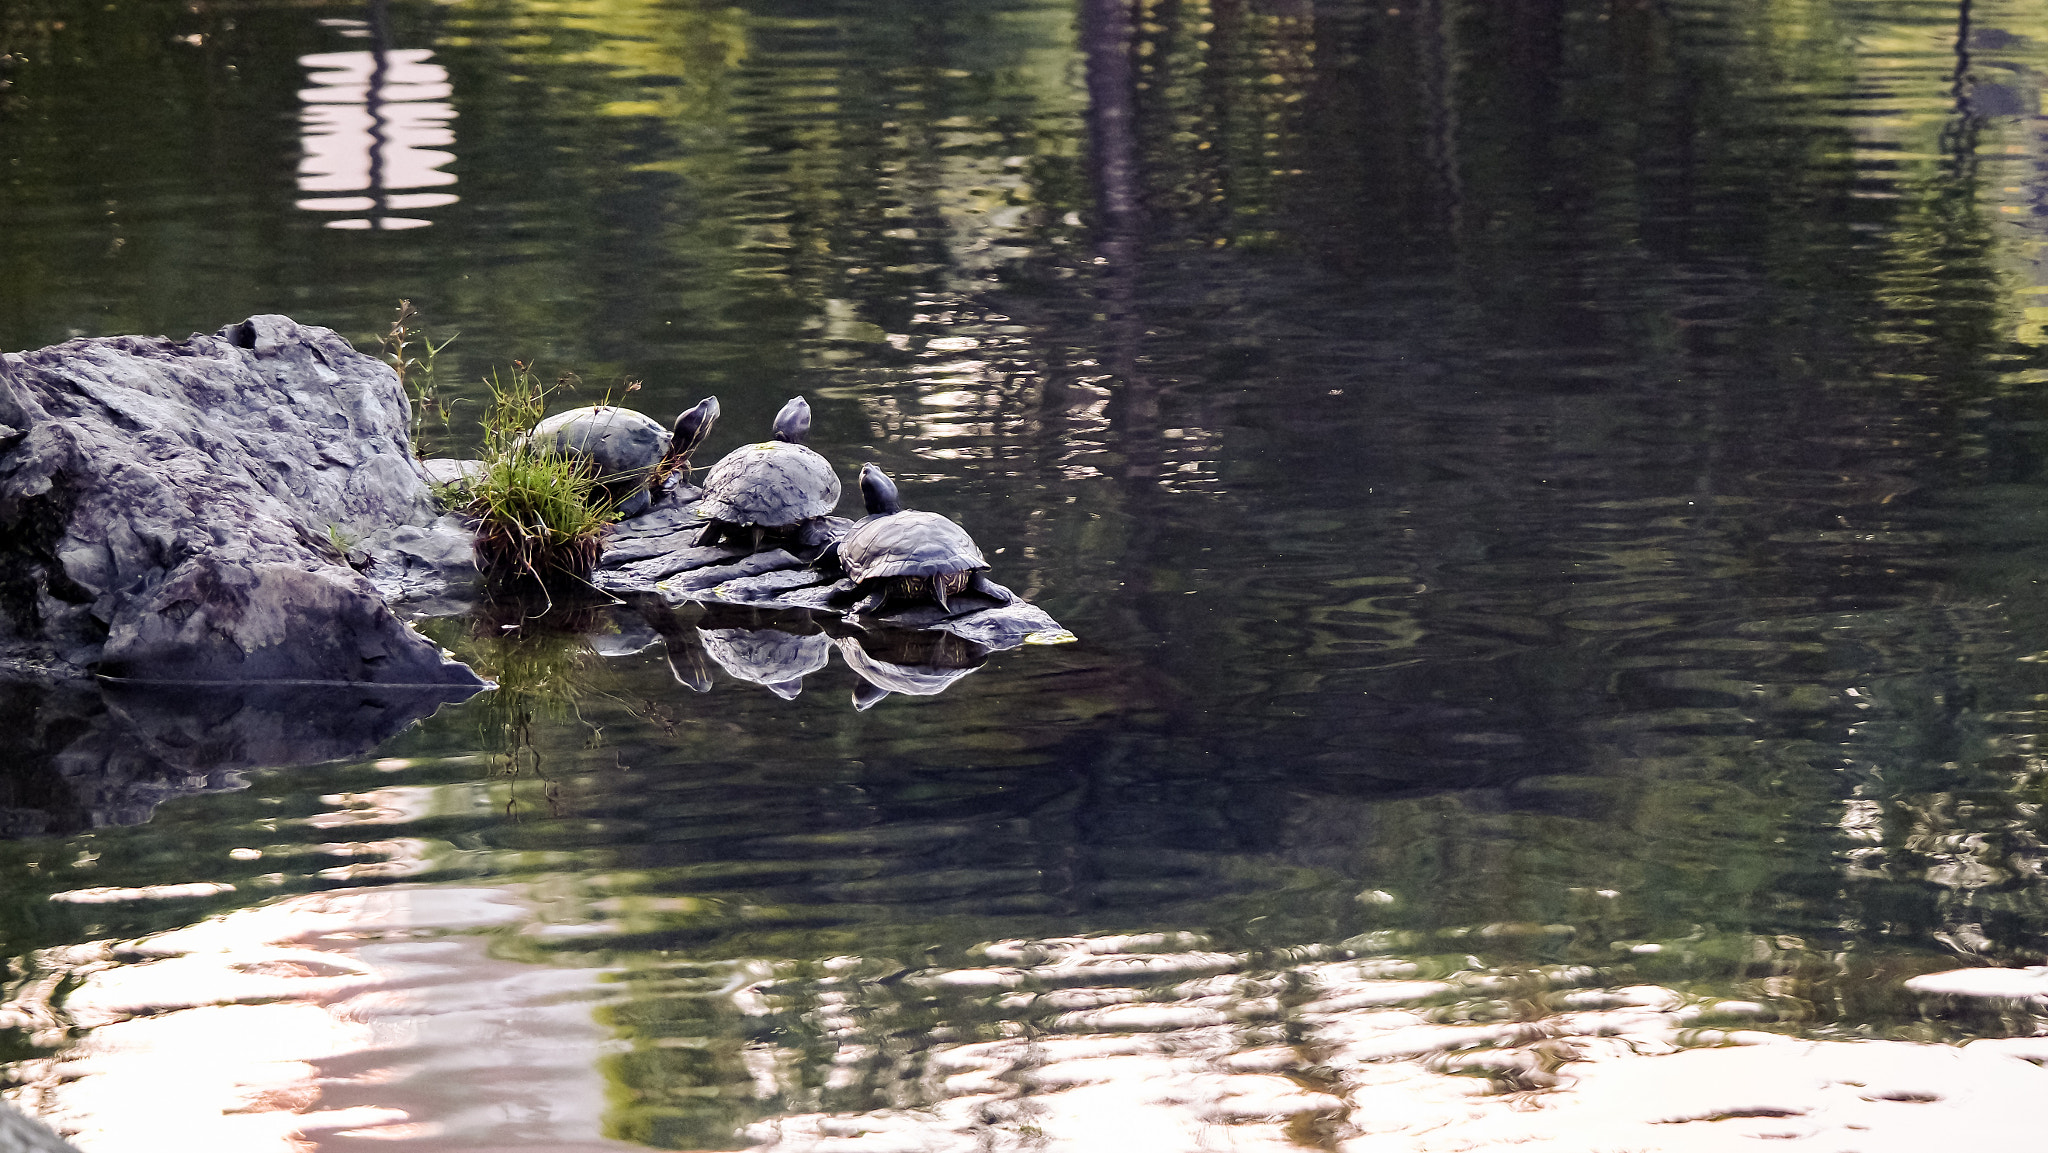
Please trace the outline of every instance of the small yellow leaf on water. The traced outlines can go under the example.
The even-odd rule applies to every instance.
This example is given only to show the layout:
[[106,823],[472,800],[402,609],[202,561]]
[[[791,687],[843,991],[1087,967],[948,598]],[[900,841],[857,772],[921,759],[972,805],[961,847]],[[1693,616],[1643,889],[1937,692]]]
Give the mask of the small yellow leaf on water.
[[1054,645],[1077,642],[1078,638],[1066,629],[1046,629],[1031,633],[1023,638],[1023,643],[1037,645]]

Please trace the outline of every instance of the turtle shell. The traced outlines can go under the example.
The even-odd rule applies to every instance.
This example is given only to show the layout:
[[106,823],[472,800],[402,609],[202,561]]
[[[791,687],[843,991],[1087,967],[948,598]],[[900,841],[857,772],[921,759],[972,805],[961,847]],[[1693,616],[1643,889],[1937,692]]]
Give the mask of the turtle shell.
[[907,510],[863,519],[848,532],[839,545],[840,560],[855,583],[872,579],[905,576],[929,576],[990,568],[979,548],[964,529],[941,514],[918,510]]
[[740,525],[756,525],[768,528],[785,527],[832,512],[839,502],[841,487],[836,473],[823,457],[803,445],[781,441],[767,441],[736,449],[713,466],[703,483],[704,497],[699,507],[699,517]]
[[667,453],[673,438],[668,428],[641,413],[616,406],[593,406],[566,411],[540,421],[529,435],[529,443],[541,449],[585,459],[590,463],[599,481],[610,487],[627,488],[644,482]]

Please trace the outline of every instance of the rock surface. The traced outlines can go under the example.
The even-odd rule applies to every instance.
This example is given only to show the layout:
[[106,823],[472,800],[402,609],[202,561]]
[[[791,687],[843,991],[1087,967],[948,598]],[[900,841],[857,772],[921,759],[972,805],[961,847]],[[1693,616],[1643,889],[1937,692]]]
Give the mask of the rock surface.
[[76,1149],[40,1123],[16,1111],[4,1102],[0,1102],[0,1153],[77,1153]]
[[455,615],[469,610],[481,592],[481,577],[475,562],[475,519],[451,512],[424,526],[404,525],[382,536],[365,576],[390,605],[408,604],[410,617]]
[[484,478],[488,471],[488,463],[477,459],[432,458],[420,461],[420,470],[431,486],[449,487],[472,484]]
[[353,551],[375,547],[402,528],[424,529],[437,519],[433,498],[408,448],[409,407],[395,373],[330,331],[267,314],[183,341],[135,337],[78,340],[0,360],[0,469],[0,667],[23,673],[77,675],[89,669],[122,679],[235,682],[296,680],[345,683],[482,685],[472,673],[394,617],[373,585],[345,562]]
[[[78,341],[0,358],[0,673],[43,679],[94,672],[121,681],[481,686],[481,681],[388,611],[399,604],[413,617],[465,612],[478,595],[471,520],[438,510],[429,482],[470,476],[477,462],[418,462],[409,451],[409,407],[395,373],[333,333],[279,316],[261,316],[183,341],[132,336]],[[844,614],[853,588],[806,566],[815,548],[849,528],[824,501],[806,510],[817,538],[761,550],[695,544],[717,502],[673,476],[643,512],[614,528],[594,582],[605,592],[653,594],[672,606],[693,603]],[[882,626],[946,632],[994,650],[1067,636],[1041,609],[962,594],[952,614],[918,605],[878,615]]]
[[[777,610],[804,610],[829,617],[842,616],[860,597],[853,582],[812,568],[805,559],[816,552],[796,544],[753,552],[734,542],[704,546],[695,544],[710,508],[703,491],[672,474],[645,510],[614,525],[591,580],[597,590],[624,598],[656,597],[672,609],[691,604]],[[475,572],[467,542],[468,522],[452,514],[423,529],[405,529],[386,537],[369,574],[374,584],[413,619],[465,612],[476,595]],[[1020,600],[1006,605],[971,592],[954,595],[950,615],[933,605],[896,603],[867,619],[888,629],[929,631],[955,636],[995,652],[1028,643],[1061,643],[1075,638],[1039,607]],[[813,521],[819,541],[841,538],[855,522],[829,514]],[[429,471],[454,463],[426,461]]]
[[[659,596],[672,607],[693,602],[707,606],[730,605],[773,610],[798,609],[837,616],[860,600],[853,581],[823,573],[783,548],[770,548],[753,554],[732,545],[695,546],[697,530],[707,511],[696,490],[676,488],[661,493],[648,512],[617,525],[591,579],[598,589],[616,595],[649,594]],[[936,605],[896,603],[870,619],[888,628],[949,633],[995,652],[1028,643],[1060,643],[1074,638],[1043,610],[1020,599],[1007,605],[968,591],[952,597],[953,613],[942,612]],[[853,523],[835,515],[819,518],[820,533],[828,539],[841,537]]]

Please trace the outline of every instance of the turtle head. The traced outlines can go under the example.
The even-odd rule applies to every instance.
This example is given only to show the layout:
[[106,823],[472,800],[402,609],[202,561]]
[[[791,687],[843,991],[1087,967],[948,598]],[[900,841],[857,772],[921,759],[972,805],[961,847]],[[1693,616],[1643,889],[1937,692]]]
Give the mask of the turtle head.
[[860,487],[867,514],[876,516],[893,514],[901,511],[901,504],[896,484],[874,463],[868,463],[863,466],[860,476]]
[[798,396],[787,402],[778,413],[773,422],[774,438],[784,442],[801,444],[811,427],[811,415],[809,406],[803,397]]
[[704,443],[720,414],[719,401],[713,396],[704,399],[678,416],[673,426],[673,437],[669,456],[686,461]]

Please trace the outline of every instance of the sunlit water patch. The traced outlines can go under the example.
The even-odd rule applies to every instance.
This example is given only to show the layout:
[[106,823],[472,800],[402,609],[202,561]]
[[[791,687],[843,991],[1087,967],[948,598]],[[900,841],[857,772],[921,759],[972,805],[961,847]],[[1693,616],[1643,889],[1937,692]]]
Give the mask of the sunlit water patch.
[[[343,889],[272,903],[142,939],[84,944],[45,952],[4,1012],[34,1029],[80,1036],[58,1056],[17,1066],[14,1099],[42,1114],[87,1149],[289,1150],[357,1139],[432,1144],[449,1135],[502,1147],[592,1148],[605,1097],[597,1066],[609,1046],[591,1013],[605,999],[599,971],[527,965],[492,942],[512,942],[534,927],[531,910],[500,889]],[[135,893],[128,901],[178,895]]]
[[[1571,925],[1493,924],[1428,934],[1381,931],[1326,945],[1232,947],[1190,931],[992,941],[946,952],[953,963],[855,955],[709,960],[673,933],[718,898],[655,897],[621,876],[514,886],[333,889],[130,940],[98,940],[37,953],[3,1012],[48,1044],[77,1035],[58,1055],[20,1063],[15,1094],[89,1148],[298,1149],[373,1139],[416,1147],[601,1148],[596,1133],[652,1145],[844,1151],[1093,1148],[1107,1138],[1172,1149],[1581,1147],[1593,1138],[1658,1149],[1722,1148],[1730,1138],[1835,1138],[1906,1150],[1949,1131],[2020,1142],[2040,1124],[2048,1051],[2037,1038],[1938,1044],[1956,1032],[1924,1024],[1892,1041],[1800,1037],[1813,995],[1844,976],[1800,942],[1784,938],[1588,942]],[[1886,995],[1969,1030],[2040,1031],[2048,984],[2037,972],[1977,969],[1917,976]],[[1748,980],[1706,979],[1717,953],[1750,966]],[[127,893],[122,901],[173,900],[191,893]],[[1357,895],[1369,907],[1399,900],[1376,890]]]

